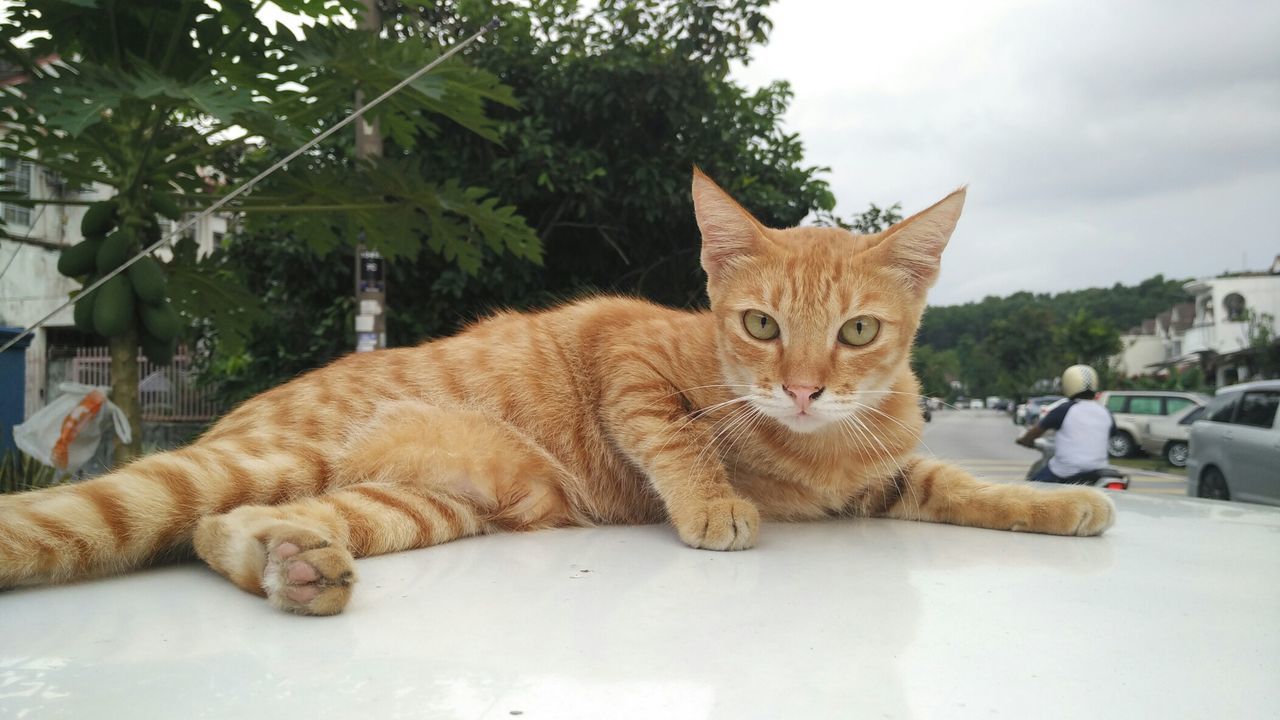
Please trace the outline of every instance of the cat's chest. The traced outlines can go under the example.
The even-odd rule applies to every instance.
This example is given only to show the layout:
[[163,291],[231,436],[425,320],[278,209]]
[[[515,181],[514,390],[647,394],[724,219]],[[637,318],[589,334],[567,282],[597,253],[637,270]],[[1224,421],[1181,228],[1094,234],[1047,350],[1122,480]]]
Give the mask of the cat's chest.
[[825,516],[840,512],[858,492],[878,475],[873,468],[855,468],[846,460],[801,456],[778,452],[764,452],[758,446],[735,448],[726,455],[725,463],[731,482],[739,491],[754,501],[766,516],[781,519]]

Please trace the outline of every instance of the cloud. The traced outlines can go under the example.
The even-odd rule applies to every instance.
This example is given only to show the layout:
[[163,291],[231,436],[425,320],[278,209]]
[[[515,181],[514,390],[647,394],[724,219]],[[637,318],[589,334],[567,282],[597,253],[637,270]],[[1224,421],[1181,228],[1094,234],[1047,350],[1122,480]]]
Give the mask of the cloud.
[[958,302],[1024,289],[1050,291],[1134,281],[1161,272],[1168,276],[1205,276],[1248,264],[1263,268],[1280,249],[1280,236],[1267,214],[1280,195],[1280,27],[1280,4],[1237,0],[1219,3],[1164,2],[1084,3],[1062,1],[953,3],[914,1],[874,4],[803,3],[782,1],[770,13],[776,24],[772,41],[738,77],[750,85],[786,78],[797,92],[786,122],[805,140],[809,161],[833,167],[830,179],[844,211],[901,200],[907,213],[925,206],[961,182],[971,182],[970,203],[945,261],[933,302]]

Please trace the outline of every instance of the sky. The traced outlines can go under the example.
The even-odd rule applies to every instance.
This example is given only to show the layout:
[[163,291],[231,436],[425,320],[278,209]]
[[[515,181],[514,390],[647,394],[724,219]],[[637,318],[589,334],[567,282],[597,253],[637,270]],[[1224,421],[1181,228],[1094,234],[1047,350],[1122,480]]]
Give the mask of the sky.
[[803,139],[808,163],[825,166],[841,214],[853,215],[868,205],[901,202],[906,215],[930,205],[961,184],[969,184],[966,210],[943,258],[941,277],[930,295],[930,304],[947,305],[1025,290],[1051,292],[1140,281],[1157,273],[1174,278],[1208,277],[1227,271],[1264,270],[1280,252],[1280,1],[1267,0],[1125,0],[1091,3],[1066,0],[862,1],[780,0],[767,11],[775,26],[769,42],[734,78],[750,87],[787,79],[795,94],[784,123]]

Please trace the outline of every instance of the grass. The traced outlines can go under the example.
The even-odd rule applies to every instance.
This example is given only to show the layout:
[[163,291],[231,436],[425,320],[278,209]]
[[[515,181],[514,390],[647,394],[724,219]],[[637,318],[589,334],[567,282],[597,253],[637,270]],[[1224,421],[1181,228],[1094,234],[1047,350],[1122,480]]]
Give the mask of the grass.
[[10,449],[0,460],[0,493],[18,492],[45,487],[59,483],[56,471],[52,468],[44,465],[23,453]]
[[1132,458],[1110,458],[1109,462],[1114,465],[1139,470],[1153,471],[1185,476],[1186,472],[1185,468],[1180,468],[1169,465],[1163,458],[1151,457],[1134,457]]

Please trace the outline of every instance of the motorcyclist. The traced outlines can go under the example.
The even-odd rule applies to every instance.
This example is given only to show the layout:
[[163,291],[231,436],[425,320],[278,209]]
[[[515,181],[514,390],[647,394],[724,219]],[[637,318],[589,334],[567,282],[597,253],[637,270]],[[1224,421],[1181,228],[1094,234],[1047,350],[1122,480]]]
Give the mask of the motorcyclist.
[[1072,477],[1106,467],[1108,440],[1115,427],[1114,419],[1106,408],[1095,400],[1100,387],[1098,373],[1089,365],[1075,365],[1066,369],[1062,376],[1063,394],[1068,398],[1051,407],[1046,415],[1035,425],[1029,428],[1016,442],[1027,447],[1034,447],[1034,440],[1050,430],[1056,431],[1055,452],[1046,465],[1030,479],[1035,481],[1060,483],[1069,482]]

